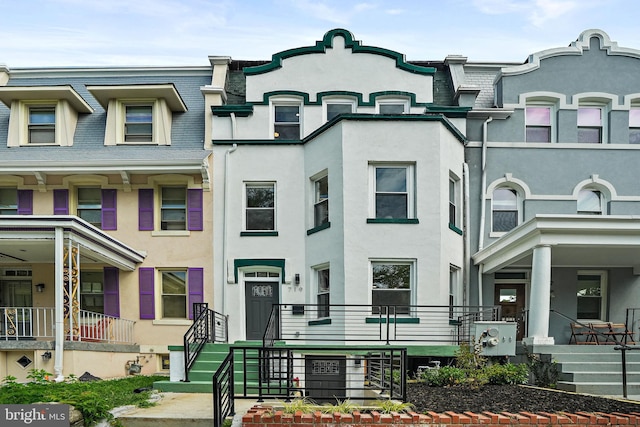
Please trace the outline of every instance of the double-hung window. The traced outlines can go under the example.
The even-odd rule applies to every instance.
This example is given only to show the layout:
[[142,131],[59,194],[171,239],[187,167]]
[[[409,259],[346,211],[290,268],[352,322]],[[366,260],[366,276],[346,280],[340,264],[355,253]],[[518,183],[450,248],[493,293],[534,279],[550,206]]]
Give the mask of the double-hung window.
[[577,213],[587,215],[603,215],[603,206],[602,193],[599,191],[591,189],[583,189],[579,191],[577,205]]
[[578,129],[578,143],[603,143],[603,118],[602,120],[603,110],[599,107],[579,107],[577,121]]
[[414,166],[405,164],[379,165],[375,164],[371,166],[374,198],[373,196],[373,214],[375,219],[410,219],[415,218],[414,208],[415,204],[414,199],[415,195],[414,190]]
[[637,107],[632,107],[629,111],[629,144],[640,144],[640,106],[635,106]]
[[404,114],[408,112],[409,108],[408,101],[402,100],[394,100],[389,99],[385,100],[381,100],[377,102],[377,108],[379,114],[385,114],[389,115],[398,114]]
[[32,106],[28,108],[28,142],[35,144],[55,144],[55,136],[56,110],[55,106]]
[[526,109],[526,142],[551,142],[551,107],[541,106],[528,106]]
[[516,191],[510,188],[498,188],[493,191],[492,206],[492,230],[495,232],[505,232],[509,231],[517,226],[519,218],[518,205],[518,197]]
[[103,271],[81,271],[80,276],[80,309],[95,313],[104,313],[104,294]]
[[449,177],[449,226],[459,228],[459,211],[458,207],[459,203],[459,181],[453,177]]
[[328,176],[326,175],[314,181],[314,227],[318,227],[329,222],[329,214]]
[[18,191],[14,188],[0,188],[0,215],[14,215],[18,214]]
[[152,105],[138,105],[134,104],[130,105],[125,104],[124,137],[124,142],[151,142],[153,139],[153,109]]
[[185,270],[176,270],[174,271],[161,271],[162,316],[164,318],[179,318],[183,319],[187,318],[187,275]]
[[412,296],[413,270],[413,262],[397,262],[377,261],[371,263],[372,279],[372,310],[373,314],[409,314]]
[[86,221],[99,228],[102,228],[102,190],[98,187],[81,187],[77,189],[77,215]]
[[187,207],[186,202],[187,192],[185,187],[166,186],[161,188],[161,230],[186,230]]
[[293,140],[300,139],[301,135],[300,130],[300,105],[285,104],[280,105],[274,105],[274,139]]
[[324,267],[316,270],[317,280],[317,317],[321,318],[330,317],[330,271],[329,267]]
[[576,296],[577,298],[577,318],[587,320],[606,320],[606,295],[607,277],[606,272],[602,271],[578,271]]
[[275,230],[275,183],[245,183],[245,230],[250,231],[271,231]]

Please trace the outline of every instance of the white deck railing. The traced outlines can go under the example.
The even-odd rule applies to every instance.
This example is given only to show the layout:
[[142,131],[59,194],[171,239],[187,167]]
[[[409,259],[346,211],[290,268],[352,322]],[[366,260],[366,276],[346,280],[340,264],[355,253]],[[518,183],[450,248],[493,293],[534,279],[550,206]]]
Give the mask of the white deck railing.
[[[55,340],[55,309],[48,307],[0,307],[0,341],[17,340]],[[70,330],[69,320],[65,320],[65,340],[71,341],[112,343],[117,344],[131,344],[135,343],[133,331],[135,322],[131,320],[119,318],[98,313],[80,310],[77,324]]]

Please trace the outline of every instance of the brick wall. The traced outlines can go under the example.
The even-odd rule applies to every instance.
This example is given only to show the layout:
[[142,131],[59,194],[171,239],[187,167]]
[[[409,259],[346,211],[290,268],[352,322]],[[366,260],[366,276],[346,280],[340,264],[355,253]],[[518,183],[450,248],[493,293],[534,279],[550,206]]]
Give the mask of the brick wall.
[[466,412],[461,414],[452,412],[419,414],[414,412],[386,414],[376,412],[366,413],[355,412],[351,414],[324,414],[319,411],[312,413],[285,414],[281,411],[274,411],[272,407],[256,405],[242,417],[243,427],[370,427],[378,425],[384,427],[413,425],[418,426],[432,426],[445,427],[449,426],[488,427],[504,427],[520,425],[562,426],[573,425],[580,427],[598,425],[610,427],[621,426],[635,426],[640,425],[640,413],[623,414],[619,413],[610,414],[595,412],[560,413],[556,414],[543,412],[537,413],[522,412],[518,413],[494,413],[486,412],[478,413]]

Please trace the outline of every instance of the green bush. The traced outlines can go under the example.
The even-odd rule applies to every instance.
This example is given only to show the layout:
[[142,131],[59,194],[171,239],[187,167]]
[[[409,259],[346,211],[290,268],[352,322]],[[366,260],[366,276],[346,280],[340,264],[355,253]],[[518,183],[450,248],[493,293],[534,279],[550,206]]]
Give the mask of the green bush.
[[445,366],[438,369],[429,369],[422,372],[421,378],[427,385],[435,387],[450,386],[462,383],[466,381],[466,375],[463,369],[451,366]]
[[489,384],[502,385],[526,384],[528,381],[528,376],[529,374],[527,365],[523,364],[514,364],[509,363],[505,364],[496,364],[487,366],[483,369],[486,375]]

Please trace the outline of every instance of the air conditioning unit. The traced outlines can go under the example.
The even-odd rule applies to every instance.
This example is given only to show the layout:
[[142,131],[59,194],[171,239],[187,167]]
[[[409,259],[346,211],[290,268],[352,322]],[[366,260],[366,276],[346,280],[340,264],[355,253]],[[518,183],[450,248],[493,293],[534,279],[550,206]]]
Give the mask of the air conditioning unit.
[[517,324],[515,322],[497,321],[477,321],[472,324],[471,331],[471,346],[480,345],[482,356],[515,356]]

